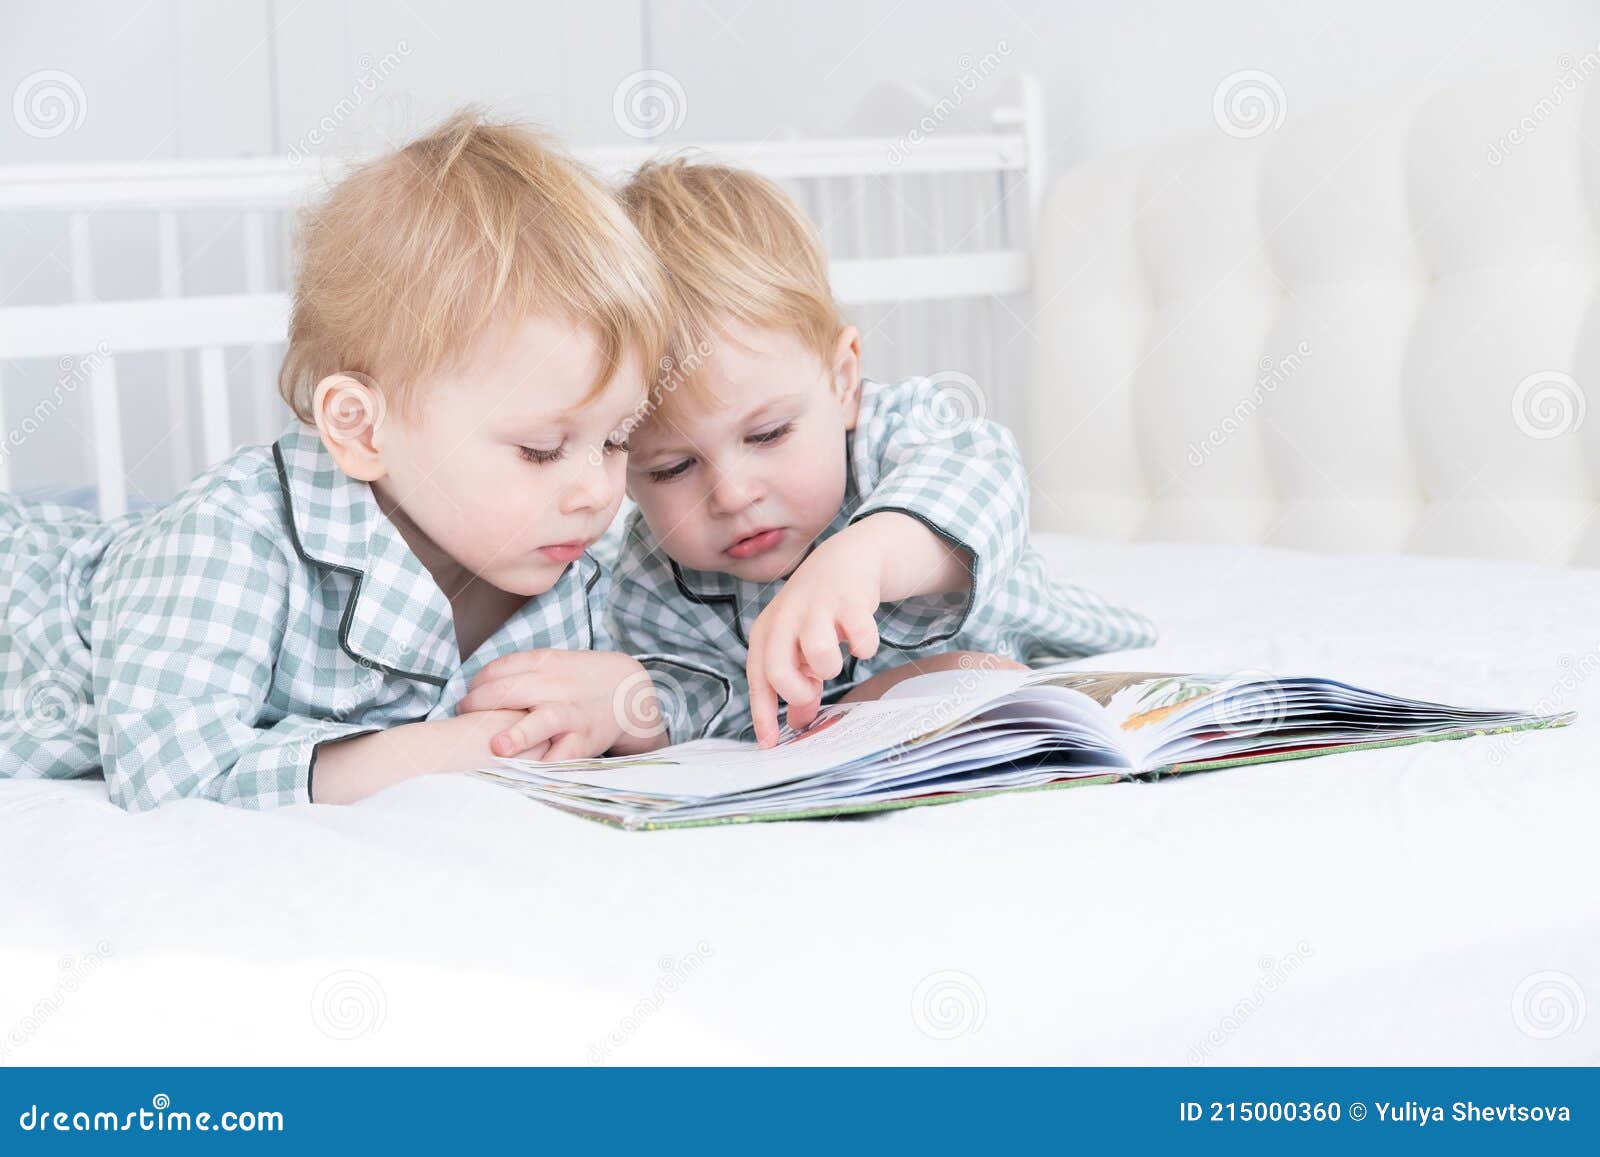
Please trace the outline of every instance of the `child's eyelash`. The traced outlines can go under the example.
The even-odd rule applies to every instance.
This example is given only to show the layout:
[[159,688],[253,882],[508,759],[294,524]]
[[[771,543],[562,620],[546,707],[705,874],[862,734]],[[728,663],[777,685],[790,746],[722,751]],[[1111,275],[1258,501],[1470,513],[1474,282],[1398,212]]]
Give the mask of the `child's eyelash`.
[[764,445],[772,444],[780,440],[791,432],[793,428],[793,422],[789,421],[773,429],[757,434],[750,435],[747,440],[753,443]]
[[[525,446],[518,446],[518,453],[524,460],[538,464],[550,464],[560,460],[565,456],[565,445],[549,450]],[[630,448],[626,439],[611,438],[603,444],[603,451],[607,454],[620,452],[626,454]]]
[[692,460],[685,459],[670,466],[649,471],[648,476],[651,481],[657,483],[669,482],[685,474],[692,464]]
[[564,456],[565,448],[563,443],[563,446],[548,450],[524,446],[518,446],[518,453],[524,460],[538,464],[548,464],[558,461]]
[[[650,481],[656,483],[666,483],[684,475],[693,464],[693,459],[685,459],[670,466],[649,471],[647,475]],[[747,436],[746,441],[758,445],[773,445],[792,432],[794,423],[790,421],[769,430]]]

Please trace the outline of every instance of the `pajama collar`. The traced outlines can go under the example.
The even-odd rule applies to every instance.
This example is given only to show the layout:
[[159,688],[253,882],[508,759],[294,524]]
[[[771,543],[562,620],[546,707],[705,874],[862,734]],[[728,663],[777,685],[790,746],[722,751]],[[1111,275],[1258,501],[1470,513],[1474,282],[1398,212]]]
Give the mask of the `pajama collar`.
[[380,508],[370,485],[346,475],[331,458],[315,428],[297,423],[274,443],[274,455],[285,498],[286,521],[295,549],[303,559],[349,574],[356,581],[340,622],[339,645],[356,661],[385,672],[443,686],[460,664],[452,611],[447,598]]

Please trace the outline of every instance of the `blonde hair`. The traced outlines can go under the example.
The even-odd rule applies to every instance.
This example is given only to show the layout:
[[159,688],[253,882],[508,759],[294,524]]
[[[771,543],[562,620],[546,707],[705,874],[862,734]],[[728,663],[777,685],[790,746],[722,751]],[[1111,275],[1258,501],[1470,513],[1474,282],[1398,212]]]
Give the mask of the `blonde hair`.
[[605,365],[594,390],[601,388],[628,354],[636,351],[650,376],[666,347],[669,326],[659,265],[603,184],[538,133],[515,123],[491,123],[469,108],[457,113],[422,138],[354,170],[302,218],[297,247],[297,274],[287,352],[278,380],[281,395],[302,421],[311,422],[315,386],[329,373],[354,371],[370,376],[397,405],[404,405],[413,384],[456,363],[482,335],[504,322],[544,312],[595,326]]
[[729,317],[756,327],[793,331],[826,362],[844,325],[828,281],[826,254],[815,226],[778,184],[747,170],[680,157],[643,165],[619,193],[626,212],[664,267],[673,319],[667,374],[688,384],[692,393],[701,396],[694,371],[717,337],[718,326]]

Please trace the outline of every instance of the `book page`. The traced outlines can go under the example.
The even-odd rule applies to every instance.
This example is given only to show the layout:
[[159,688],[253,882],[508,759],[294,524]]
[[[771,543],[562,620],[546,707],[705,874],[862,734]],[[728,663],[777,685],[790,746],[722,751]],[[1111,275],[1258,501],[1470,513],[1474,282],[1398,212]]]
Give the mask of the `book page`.
[[930,672],[910,677],[893,686],[880,697],[880,701],[922,698],[945,700],[957,705],[986,702],[1028,684],[1036,673],[1025,669],[988,669],[972,666]]
[[558,779],[593,784],[615,791],[685,798],[753,791],[846,767],[896,748],[903,748],[969,717],[983,706],[983,699],[949,718],[944,700],[918,697],[825,706],[810,725],[797,733],[784,727],[779,745],[763,751],[750,744],[688,744],[669,747],[639,756],[550,763],[511,759],[497,760],[499,765],[529,781]]
[[1028,686],[1055,686],[1071,689],[1087,696],[1105,709],[1118,730],[1132,732],[1159,725],[1163,720],[1194,701],[1214,693],[1227,682],[1227,676],[1157,672],[1109,672],[1066,669],[1048,669],[1036,673],[1027,682]]

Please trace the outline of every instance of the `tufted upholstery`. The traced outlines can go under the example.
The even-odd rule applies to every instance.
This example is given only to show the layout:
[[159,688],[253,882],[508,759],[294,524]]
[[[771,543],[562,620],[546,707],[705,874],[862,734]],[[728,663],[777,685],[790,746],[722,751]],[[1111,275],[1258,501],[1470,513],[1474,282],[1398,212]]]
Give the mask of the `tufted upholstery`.
[[1024,440],[1034,483],[1034,520],[1038,528],[1121,538],[1247,542],[1329,551],[1403,551],[1600,565],[1600,412],[1600,356],[1600,69],[1563,88],[1555,65],[1543,72],[1490,78],[1422,100],[1298,117],[1291,106],[1281,126],[1251,140],[1215,135],[1091,161],[1058,179],[1049,191],[1036,238],[1036,304]]

